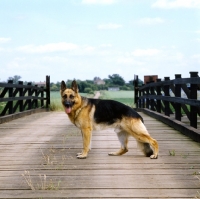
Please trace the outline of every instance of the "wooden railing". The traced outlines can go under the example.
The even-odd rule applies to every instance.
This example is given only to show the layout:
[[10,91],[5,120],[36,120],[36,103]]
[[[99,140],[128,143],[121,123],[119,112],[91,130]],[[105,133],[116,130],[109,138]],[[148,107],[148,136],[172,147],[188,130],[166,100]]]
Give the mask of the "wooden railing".
[[13,84],[13,80],[9,80],[8,83],[0,83],[0,106],[1,104],[0,111],[0,117],[9,115],[34,109],[41,108],[48,108],[50,104],[50,76],[46,76],[46,87],[38,87],[37,85],[33,85],[30,83],[24,86],[22,81],[19,81],[18,84]]
[[200,88],[200,77],[198,76],[198,72],[190,72],[190,78],[181,78],[180,74],[175,75],[175,79],[171,81],[169,77],[165,77],[163,82],[160,78],[155,82],[149,82],[145,85],[138,87],[138,76],[135,76],[135,82],[134,80],[135,90],[135,99],[136,107],[142,109],[148,109],[151,111],[163,114],[168,117],[172,114],[174,114],[177,121],[181,121],[182,116],[186,115],[189,121],[191,127],[197,128],[198,124],[198,118],[200,115],[200,101],[198,98],[198,91]]

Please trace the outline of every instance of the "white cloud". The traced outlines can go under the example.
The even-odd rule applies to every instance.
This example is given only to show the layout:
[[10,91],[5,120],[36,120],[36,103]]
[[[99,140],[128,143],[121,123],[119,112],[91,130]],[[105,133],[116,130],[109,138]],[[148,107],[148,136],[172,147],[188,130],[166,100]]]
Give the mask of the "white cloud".
[[0,43],[5,43],[10,41],[12,39],[10,38],[2,38],[4,37],[0,38]]
[[88,4],[92,5],[90,4],[95,5],[95,4],[102,5],[110,5],[116,2],[116,0],[82,0],[82,4]]
[[29,45],[18,47],[17,50],[20,51],[30,53],[47,53],[51,52],[66,51],[78,49],[78,46],[77,45],[72,43],[61,42],[59,43],[51,43],[44,45],[34,46],[36,45]]
[[117,24],[110,23],[106,24],[101,24],[96,27],[101,30],[113,29],[117,29],[122,27],[122,25],[121,24]]
[[156,18],[142,18],[138,20],[138,24],[145,25],[154,25],[164,23],[164,20],[158,17]]
[[156,49],[138,49],[134,51],[133,50],[132,55],[137,57],[144,56],[154,56],[160,53],[160,50]]
[[152,7],[157,8],[163,8],[167,9],[176,8],[200,8],[200,1],[198,0],[157,0],[156,2],[152,4]]

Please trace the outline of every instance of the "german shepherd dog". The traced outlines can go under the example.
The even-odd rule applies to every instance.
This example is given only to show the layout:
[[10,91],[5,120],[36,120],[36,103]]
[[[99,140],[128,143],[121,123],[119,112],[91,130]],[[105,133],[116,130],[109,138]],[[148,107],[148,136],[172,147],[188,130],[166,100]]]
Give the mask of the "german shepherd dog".
[[146,157],[150,157],[152,159],[156,159],[158,156],[158,145],[157,141],[150,136],[148,132],[143,123],[143,118],[136,112],[131,108],[119,102],[113,100],[109,100],[93,99],[82,97],[78,92],[78,86],[75,80],[71,83],[71,88],[67,88],[64,81],[61,82],[61,99],[65,112],[68,116],[72,123],[80,129],[82,133],[83,143],[83,148],[82,152],[77,154],[77,158],[82,159],[86,158],[90,149],[90,146],[92,134],[92,130],[98,129],[98,127],[111,127],[115,128],[115,131],[121,144],[120,150],[116,152],[111,152],[107,155],[115,156],[124,154],[129,151],[127,145],[129,136],[133,136],[136,140],[139,147]]

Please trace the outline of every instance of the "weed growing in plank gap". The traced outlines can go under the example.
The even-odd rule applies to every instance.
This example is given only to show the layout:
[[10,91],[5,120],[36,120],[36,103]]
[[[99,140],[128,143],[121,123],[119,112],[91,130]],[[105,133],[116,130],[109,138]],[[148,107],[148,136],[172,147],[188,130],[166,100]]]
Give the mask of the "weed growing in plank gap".
[[36,185],[34,185],[31,179],[30,173],[29,171],[25,171],[22,175],[25,180],[27,184],[30,188],[32,190],[58,190],[60,186],[61,181],[55,182],[51,179],[48,181],[47,182],[47,178],[46,174],[43,175],[39,174],[40,183],[36,183]]
[[169,150],[169,155],[171,156],[175,156],[175,150]]

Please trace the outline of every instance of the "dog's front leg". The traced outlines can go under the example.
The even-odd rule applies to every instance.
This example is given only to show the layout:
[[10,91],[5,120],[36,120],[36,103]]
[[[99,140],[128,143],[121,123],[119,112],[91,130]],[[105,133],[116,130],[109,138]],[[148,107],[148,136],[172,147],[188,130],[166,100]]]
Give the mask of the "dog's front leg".
[[82,131],[83,143],[83,149],[82,153],[78,153],[77,156],[77,158],[81,159],[85,159],[87,156],[90,149],[91,133],[91,128],[85,128],[80,131]]

